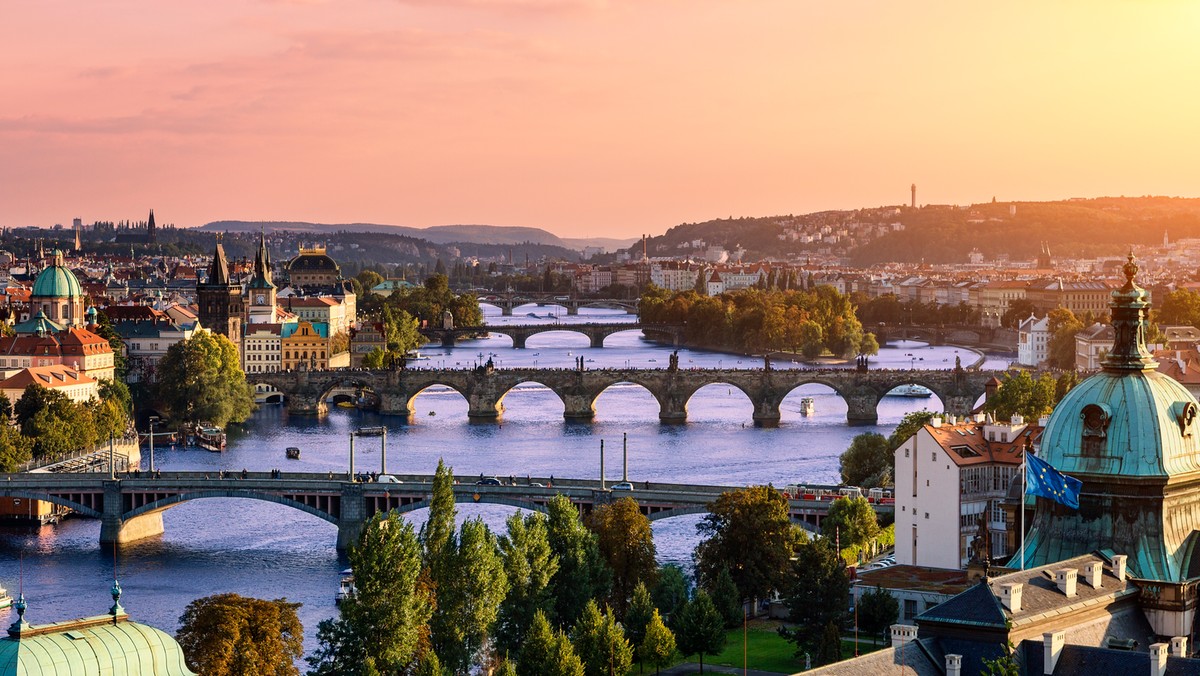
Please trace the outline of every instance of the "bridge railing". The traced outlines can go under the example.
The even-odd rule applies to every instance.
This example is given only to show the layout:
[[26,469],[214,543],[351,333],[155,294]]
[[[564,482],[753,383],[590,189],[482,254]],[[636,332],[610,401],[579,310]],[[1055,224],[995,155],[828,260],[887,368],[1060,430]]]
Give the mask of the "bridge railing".
[[[17,472],[28,472],[61,464],[68,463],[73,460],[81,460],[94,456],[99,458],[103,461],[104,467],[102,471],[107,471],[107,463],[109,448],[108,443],[104,443],[82,448],[53,458],[34,458],[18,466]],[[136,437],[116,439],[114,444],[118,450],[116,454],[119,460],[128,458],[126,454],[119,451],[123,448],[139,443]]]

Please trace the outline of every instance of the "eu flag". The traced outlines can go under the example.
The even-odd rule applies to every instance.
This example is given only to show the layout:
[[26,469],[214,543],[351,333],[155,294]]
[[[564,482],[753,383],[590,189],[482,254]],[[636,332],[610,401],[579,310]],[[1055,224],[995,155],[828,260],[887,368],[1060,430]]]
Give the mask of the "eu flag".
[[1044,460],[1031,453],[1026,452],[1026,494],[1045,497],[1074,509],[1079,509],[1079,495],[1082,485],[1082,481],[1060,472]]

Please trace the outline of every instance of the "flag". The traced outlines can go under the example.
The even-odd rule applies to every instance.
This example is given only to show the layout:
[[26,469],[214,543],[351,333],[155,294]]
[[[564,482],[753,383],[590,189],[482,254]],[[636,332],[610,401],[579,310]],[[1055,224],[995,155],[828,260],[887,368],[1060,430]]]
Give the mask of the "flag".
[[1082,481],[1060,472],[1044,460],[1026,451],[1026,494],[1045,497],[1074,509],[1079,509],[1079,495],[1082,485]]

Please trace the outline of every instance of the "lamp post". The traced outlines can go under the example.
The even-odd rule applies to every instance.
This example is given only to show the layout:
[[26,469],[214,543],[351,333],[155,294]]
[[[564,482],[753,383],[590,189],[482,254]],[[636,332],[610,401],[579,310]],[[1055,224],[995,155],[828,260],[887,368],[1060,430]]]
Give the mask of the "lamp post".
[[150,416],[148,420],[149,426],[149,454],[150,460],[149,469],[152,474],[155,470],[154,441],[154,427],[160,420],[158,416]]
[[386,427],[384,427],[382,436],[381,451],[381,474],[387,474],[387,469],[386,465],[387,457],[386,450],[387,432]]

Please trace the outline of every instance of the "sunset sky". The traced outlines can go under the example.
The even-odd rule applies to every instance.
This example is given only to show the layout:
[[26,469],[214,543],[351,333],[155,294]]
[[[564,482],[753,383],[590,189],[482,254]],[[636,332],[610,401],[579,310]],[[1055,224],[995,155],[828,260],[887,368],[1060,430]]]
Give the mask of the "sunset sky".
[[418,226],[467,223],[540,227],[565,236],[631,236],[660,233],[674,224],[733,215],[768,215],[906,202],[913,181],[923,204],[1109,195],[1200,195],[1200,2],[1188,0],[1020,2],[885,2],[785,0],[144,0],[8,0],[0,17],[0,225],[14,226],[142,218],[151,206],[161,221],[190,226],[220,219],[374,222]]

